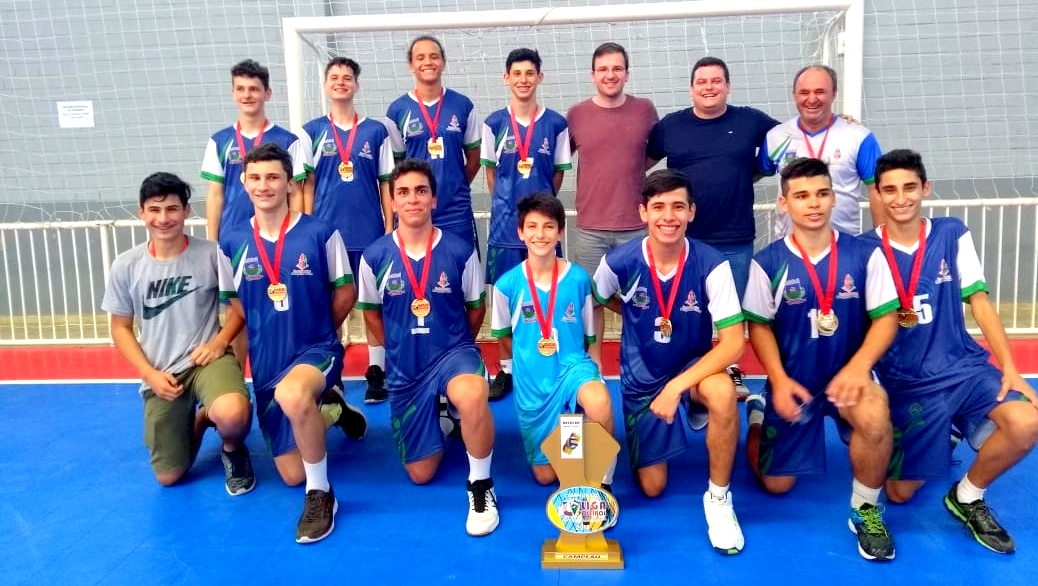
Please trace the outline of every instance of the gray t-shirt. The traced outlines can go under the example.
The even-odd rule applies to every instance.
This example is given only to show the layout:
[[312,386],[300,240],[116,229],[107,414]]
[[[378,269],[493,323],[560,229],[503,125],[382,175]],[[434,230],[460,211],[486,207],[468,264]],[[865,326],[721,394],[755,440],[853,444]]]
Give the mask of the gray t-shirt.
[[135,319],[139,328],[139,344],[154,368],[177,375],[193,366],[189,356],[194,349],[212,339],[219,330],[219,291],[234,289],[230,267],[215,242],[189,237],[187,248],[174,260],[160,261],[149,255],[147,243],[139,245],[117,257],[112,266],[101,308],[106,312]]

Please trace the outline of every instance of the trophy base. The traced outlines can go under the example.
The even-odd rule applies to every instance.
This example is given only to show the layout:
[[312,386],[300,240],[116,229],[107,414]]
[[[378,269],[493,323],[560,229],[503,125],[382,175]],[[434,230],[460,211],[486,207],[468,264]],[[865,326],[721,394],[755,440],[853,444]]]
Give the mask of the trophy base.
[[542,547],[542,568],[551,569],[624,569],[623,555],[619,544],[616,540],[606,539],[606,549],[576,549],[560,548],[557,539],[546,539]]

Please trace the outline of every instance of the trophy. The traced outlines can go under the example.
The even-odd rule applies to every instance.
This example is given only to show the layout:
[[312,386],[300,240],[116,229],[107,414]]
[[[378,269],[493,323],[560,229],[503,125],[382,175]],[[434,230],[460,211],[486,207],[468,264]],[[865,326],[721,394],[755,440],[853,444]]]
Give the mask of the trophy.
[[560,482],[560,488],[549,497],[546,507],[547,518],[560,530],[559,538],[545,540],[542,547],[541,568],[572,569],[623,569],[624,563],[621,548],[616,540],[606,539],[602,532],[616,524],[619,510],[617,501],[610,492],[602,488],[601,480],[620,448],[615,439],[597,423],[584,421],[583,415],[564,414],[559,417],[559,424],[541,445]]

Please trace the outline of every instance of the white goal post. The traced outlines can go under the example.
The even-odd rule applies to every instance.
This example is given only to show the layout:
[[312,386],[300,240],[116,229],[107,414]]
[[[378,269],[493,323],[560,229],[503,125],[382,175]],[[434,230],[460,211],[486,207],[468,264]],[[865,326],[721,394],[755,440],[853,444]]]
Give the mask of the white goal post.
[[820,12],[833,11],[842,13],[844,27],[838,42],[838,55],[842,60],[842,78],[840,86],[843,113],[860,119],[862,103],[864,0],[703,0],[695,1],[526,9],[366,15],[347,15],[316,17],[292,17],[283,19],[283,39],[287,80],[290,128],[300,128],[304,122],[304,84],[316,82],[304,80],[303,45],[307,34],[363,32],[420,31],[425,32],[449,29],[475,29],[645,21],[716,17]]

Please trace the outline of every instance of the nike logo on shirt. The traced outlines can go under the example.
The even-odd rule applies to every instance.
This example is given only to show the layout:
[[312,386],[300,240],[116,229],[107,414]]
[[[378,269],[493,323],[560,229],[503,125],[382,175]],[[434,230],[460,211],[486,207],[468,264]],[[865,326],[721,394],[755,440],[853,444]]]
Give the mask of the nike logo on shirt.
[[179,293],[171,297],[159,305],[153,306],[144,305],[142,319],[148,320],[156,317],[175,303],[191,293],[201,288],[200,286],[195,288]]

